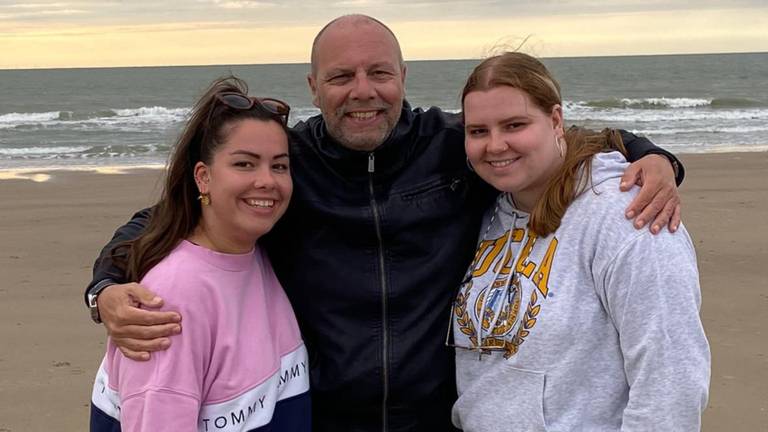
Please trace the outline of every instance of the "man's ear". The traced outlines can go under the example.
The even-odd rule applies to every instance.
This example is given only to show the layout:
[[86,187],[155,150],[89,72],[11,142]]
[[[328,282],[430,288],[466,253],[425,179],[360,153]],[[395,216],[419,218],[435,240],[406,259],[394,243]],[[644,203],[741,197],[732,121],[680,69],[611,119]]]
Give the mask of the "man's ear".
[[315,107],[320,108],[319,100],[318,96],[316,79],[311,73],[307,75],[307,80],[310,90],[312,94],[312,102]]
[[195,182],[200,193],[204,194],[209,192],[210,173],[210,169],[204,162],[198,161],[194,168],[194,174]]

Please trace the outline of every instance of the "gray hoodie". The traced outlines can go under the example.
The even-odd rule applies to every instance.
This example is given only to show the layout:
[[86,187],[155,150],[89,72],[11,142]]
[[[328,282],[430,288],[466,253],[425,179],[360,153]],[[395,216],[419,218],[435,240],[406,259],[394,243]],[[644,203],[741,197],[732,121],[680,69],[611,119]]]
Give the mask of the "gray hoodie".
[[623,157],[616,152],[596,155],[592,163],[592,184],[571,203],[558,229],[547,237],[536,238],[526,228],[529,214],[516,209],[507,194],[501,196],[497,208],[489,211],[474,261],[453,307],[452,334],[456,347],[476,347],[479,338],[488,349],[484,353],[456,348],[458,399],[453,409],[453,424],[467,431],[699,431],[701,415],[707,401],[710,372],[710,353],[699,316],[700,292],[695,252],[690,238],[683,226],[675,233],[651,234],[647,229],[637,230],[622,215],[637,191],[621,193],[617,184],[627,165]]

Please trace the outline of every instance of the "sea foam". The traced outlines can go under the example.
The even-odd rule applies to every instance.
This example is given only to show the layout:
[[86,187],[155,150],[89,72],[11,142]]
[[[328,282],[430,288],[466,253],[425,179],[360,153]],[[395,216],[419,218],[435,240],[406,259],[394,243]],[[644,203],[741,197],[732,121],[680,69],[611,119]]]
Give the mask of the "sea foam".
[[79,125],[118,127],[122,125],[152,124],[161,126],[185,121],[191,108],[170,108],[154,106],[155,107],[145,107],[125,109],[113,109],[90,112],[57,111],[37,113],[12,113],[0,115],[0,129],[36,126],[41,128],[62,126],[67,127],[75,127]]
[[735,108],[766,107],[766,104],[756,100],[744,98],[693,98],[681,97],[677,98],[671,97],[649,97],[645,98],[616,98],[578,102],[584,105],[595,108],[624,108],[640,110],[647,109],[694,108],[718,108],[722,109]]
[[93,147],[85,146],[76,146],[72,147],[64,146],[58,146],[56,147],[37,147],[15,148],[4,148],[0,147],[0,155],[7,156],[31,156],[68,154],[75,153],[81,153],[91,149]]

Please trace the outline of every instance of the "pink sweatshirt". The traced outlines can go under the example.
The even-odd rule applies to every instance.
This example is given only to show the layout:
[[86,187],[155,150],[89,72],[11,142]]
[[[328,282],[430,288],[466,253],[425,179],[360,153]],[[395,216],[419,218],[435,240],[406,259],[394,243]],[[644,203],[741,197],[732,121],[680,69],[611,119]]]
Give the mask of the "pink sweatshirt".
[[123,431],[194,431],[309,430],[310,408],[307,354],[290,304],[274,274],[266,256],[258,246],[252,253],[240,255],[221,254],[183,240],[170,254],[147,273],[141,283],[164,299],[163,310],[179,311],[183,318],[182,334],[173,337],[169,350],[153,353],[148,362],[136,362],[125,358],[110,339],[106,355],[98,372],[92,394],[91,431],[108,431],[118,422]]

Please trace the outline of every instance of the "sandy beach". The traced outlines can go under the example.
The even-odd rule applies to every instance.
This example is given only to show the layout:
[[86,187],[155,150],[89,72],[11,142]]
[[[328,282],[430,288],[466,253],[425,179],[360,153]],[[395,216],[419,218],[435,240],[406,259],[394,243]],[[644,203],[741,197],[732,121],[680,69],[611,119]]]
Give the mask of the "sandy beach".
[[[129,219],[133,211],[151,204],[159,195],[161,170],[143,169],[117,174],[68,171],[29,173],[28,178],[0,179],[0,432],[87,431],[89,402],[93,376],[104,352],[105,330],[90,321],[81,296],[90,277],[91,265],[100,247],[109,239],[114,229]],[[688,171],[682,190],[685,224],[693,236],[698,254],[703,298],[702,315],[711,346],[713,364],[709,406],[704,416],[704,431],[768,431],[768,186],[768,152],[695,155],[680,155]]]

